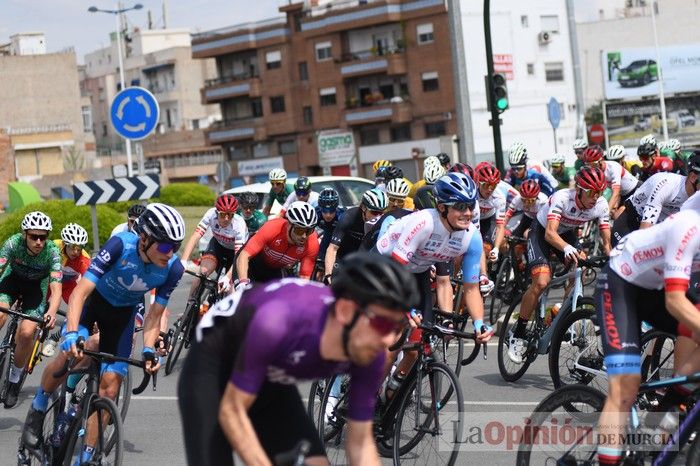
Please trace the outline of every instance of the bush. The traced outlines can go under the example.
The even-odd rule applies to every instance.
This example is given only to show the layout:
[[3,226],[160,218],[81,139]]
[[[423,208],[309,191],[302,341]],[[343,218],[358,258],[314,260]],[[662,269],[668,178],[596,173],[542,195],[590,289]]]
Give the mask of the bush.
[[173,206],[212,206],[216,197],[215,193],[207,186],[196,183],[173,183],[161,188],[160,193],[160,197],[157,201]]
[[[93,244],[91,215],[89,206],[75,206],[74,200],[51,200],[32,204],[5,216],[0,223],[0,241],[4,241],[12,235],[21,231],[21,222],[26,213],[37,210],[42,211],[51,218],[53,229],[50,233],[50,239],[60,239],[60,230],[68,223],[76,223],[82,226],[89,232],[89,242],[86,248],[90,252]],[[125,221],[123,215],[104,205],[97,205],[97,221],[99,229],[100,246],[106,242],[112,230],[116,225]]]

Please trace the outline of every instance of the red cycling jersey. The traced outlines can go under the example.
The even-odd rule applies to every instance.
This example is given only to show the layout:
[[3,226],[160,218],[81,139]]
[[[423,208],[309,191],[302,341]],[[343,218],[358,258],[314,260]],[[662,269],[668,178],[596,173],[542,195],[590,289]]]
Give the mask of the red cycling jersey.
[[673,161],[669,158],[660,156],[658,156],[653,159],[653,164],[647,169],[642,168],[642,172],[648,176],[661,172],[672,172],[674,167]]
[[281,218],[267,221],[249,240],[243,249],[251,258],[263,251],[264,262],[270,267],[277,269],[286,268],[301,260],[299,276],[306,278],[311,276],[319,247],[318,235],[315,231],[309,236],[303,246],[297,246],[290,242],[289,235],[287,231],[288,220]]

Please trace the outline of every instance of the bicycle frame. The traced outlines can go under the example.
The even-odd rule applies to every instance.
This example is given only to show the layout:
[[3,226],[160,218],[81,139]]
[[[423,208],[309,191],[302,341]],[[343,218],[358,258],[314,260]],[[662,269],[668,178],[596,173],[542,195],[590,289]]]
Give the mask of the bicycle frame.
[[565,298],[559,311],[547,329],[538,337],[537,350],[538,354],[547,354],[558,322],[563,319],[576,309],[577,304],[579,297],[583,296],[583,287],[581,278],[582,274],[582,268],[578,266],[575,270],[559,277],[552,278],[539,301],[539,306],[536,325],[538,329],[544,329],[544,322],[546,311],[546,300],[549,290],[554,286],[564,283],[573,277],[574,283],[573,288]]

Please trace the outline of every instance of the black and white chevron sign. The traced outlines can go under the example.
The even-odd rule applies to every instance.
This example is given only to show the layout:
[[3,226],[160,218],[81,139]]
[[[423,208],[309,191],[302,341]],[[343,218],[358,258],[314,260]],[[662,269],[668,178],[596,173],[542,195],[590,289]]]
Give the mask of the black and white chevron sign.
[[143,199],[148,199],[154,197],[158,197],[160,192],[160,184],[158,175],[153,174],[149,175],[119,178],[97,181],[78,182],[73,185],[74,199],[76,205],[92,205],[113,202]]

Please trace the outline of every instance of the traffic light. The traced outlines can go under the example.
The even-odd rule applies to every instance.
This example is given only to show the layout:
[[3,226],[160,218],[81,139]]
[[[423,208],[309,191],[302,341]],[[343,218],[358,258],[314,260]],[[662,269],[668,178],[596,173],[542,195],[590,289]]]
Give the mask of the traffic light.
[[497,110],[499,114],[504,112],[509,106],[506,75],[502,73],[494,73],[491,77],[491,101]]

